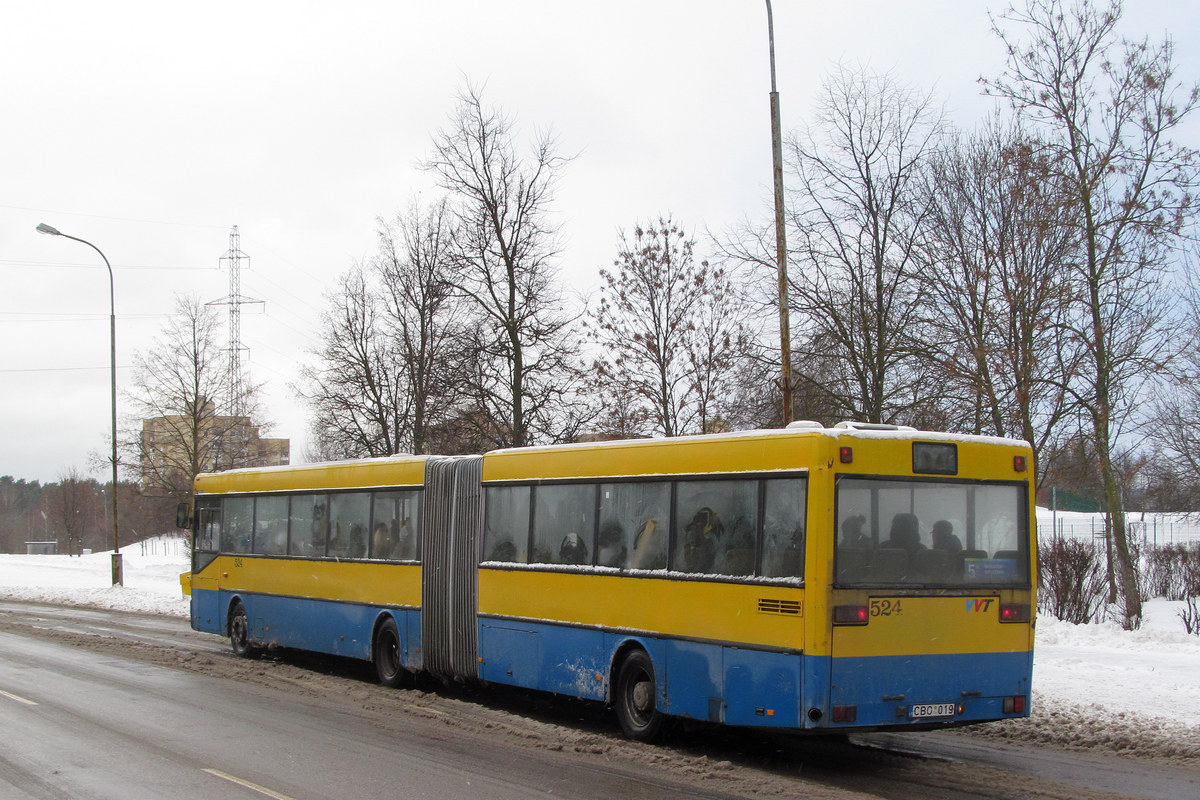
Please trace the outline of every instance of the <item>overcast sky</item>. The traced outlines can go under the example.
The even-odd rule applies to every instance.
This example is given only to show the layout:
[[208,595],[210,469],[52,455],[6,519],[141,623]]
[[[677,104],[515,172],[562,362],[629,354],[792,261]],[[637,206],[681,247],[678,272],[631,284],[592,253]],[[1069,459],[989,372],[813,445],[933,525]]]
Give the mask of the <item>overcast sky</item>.
[[[376,217],[391,217],[417,195],[436,196],[433,178],[417,169],[467,80],[483,85],[485,99],[514,116],[525,135],[552,129],[563,153],[574,155],[558,187],[555,216],[562,229],[561,277],[570,288],[584,293],[598,286],[597,270],[611,263],[621,229],[668,211],[697,236],[770,213],[769,69],[765,4],[759,0],[622,0],[588,3],[511,0],[504,2],[212,2],[44,2],[7,5],[0,15],[0,280],[0,474],[52,482],[72,467],[88,472],[90,453],[106,453],[110,425],[108,279],[100,258],[82,244],[34,233],[40,221],[98,245],[115,267],[119,385],[130,380],[134,353],[150,348],[180,293],[215,301],[229,294],[228,273],[220,268],[232,225],[239,225],[244,253],[242,294],[265,302],[243,310],[244,370],[265,383],[274,436],[291,438],[294,462],[303,459],[307,416],[288,385],[318,339],[318,317],[339,274],[375,250]],[[901,81],[933,91],[955,123],[970,128],[992,107],[975,80],[1003,69],[1002,47],[990,32],[987,12],[1004,4],[969,0],[846,0],[837,3],[776,0],[774,4],[778,83],[785,133],[802,125],[824,74],[838,60],[891,72]],[[1175,37],[1183,75],[1200,79],[1200,22],[1193,2],[1129,0],[1124,29],[1130,34]]]

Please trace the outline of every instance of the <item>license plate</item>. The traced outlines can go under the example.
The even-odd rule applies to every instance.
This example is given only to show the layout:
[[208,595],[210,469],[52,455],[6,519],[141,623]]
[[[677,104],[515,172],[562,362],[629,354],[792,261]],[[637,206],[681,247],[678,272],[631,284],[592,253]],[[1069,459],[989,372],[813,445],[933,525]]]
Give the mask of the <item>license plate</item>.
[[954,716],[955,712],[955,704],[951,703],[936,703],[934,704],[914,704],[910,709],[909,717],[912,719],[924,719],[948,717]]

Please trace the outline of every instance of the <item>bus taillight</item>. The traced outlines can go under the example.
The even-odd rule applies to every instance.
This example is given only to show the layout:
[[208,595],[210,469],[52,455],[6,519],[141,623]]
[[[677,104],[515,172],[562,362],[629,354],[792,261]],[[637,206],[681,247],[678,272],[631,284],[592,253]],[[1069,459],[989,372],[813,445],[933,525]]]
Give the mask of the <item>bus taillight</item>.
[[832,721],[835,723],[853,723],[857,721],[857,707],[852,705],[835,705],[832,709]]
[[869,614],[868,607],[864,605],[841,605],[833,607],[833,621],[835,625],[866,625],[869,620]]
[[1021,714],[1025,713],[1027,700],[1026,696],[1011,696],[1003,698],[1003,713],[1008,714]]
[[1000,622],[1008,622],[1012,623],[1027,622],[1031,621],[1031,606],[1028,604],[1010,603],[1008,604],[1001,604],[999,610],[999,618]]

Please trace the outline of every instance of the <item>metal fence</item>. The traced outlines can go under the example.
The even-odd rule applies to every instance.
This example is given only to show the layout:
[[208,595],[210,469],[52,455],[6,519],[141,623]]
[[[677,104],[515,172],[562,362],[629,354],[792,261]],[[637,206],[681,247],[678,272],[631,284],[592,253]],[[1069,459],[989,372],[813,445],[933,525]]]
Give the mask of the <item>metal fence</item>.
[[[1151,546],[1175,544],[1190,544],[1200,542],[1200,514],[1176,513],[1126,512],[1127,530],[1130,540]],[[1040,507],[1037,511],[1038,536],[1041,541],[1056,537],[1102,542],[1105,536],[1105,515],[1101,513],[1090,514],[1075,512],[1060,512],[1056,515]]]
[[188,540],[182,536],[159,536],[139,541],[141,556],[188,556]]

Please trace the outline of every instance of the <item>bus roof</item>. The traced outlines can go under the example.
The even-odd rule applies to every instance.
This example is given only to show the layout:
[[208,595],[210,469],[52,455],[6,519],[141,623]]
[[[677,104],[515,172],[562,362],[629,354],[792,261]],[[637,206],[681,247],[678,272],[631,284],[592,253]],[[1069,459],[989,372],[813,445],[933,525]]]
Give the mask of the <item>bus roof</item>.
[[[923,431],[908,427],[846,422],[828,429],[815,422],[800,422],[783,429],[761,429],[689,436],[628,439],[497,449],[485,454],[483,476],[484,481],[505,480],[519,475],[529,477],[531,470],[541,478],[730,472],[747,471],[793,471],[812,461],[802,451],[808,447],[813,458],[823,442],[847,439],[944,441],[1008,446],[1028,451],[1029,445],[1022,441],[998,437]],[[388,457],[298,465],[239,469],[198,475],[195,484],[197,493],[250,492],[423,485],[427,456],[400,455]]]
[[204,473],[197,476],[195,486],[197,493],[253,492],[291,490],[314,490],[377,486],[420,486],[423,482],[427,456],[400,455],[388,457],[287,466],[248,468],[216,473]]

